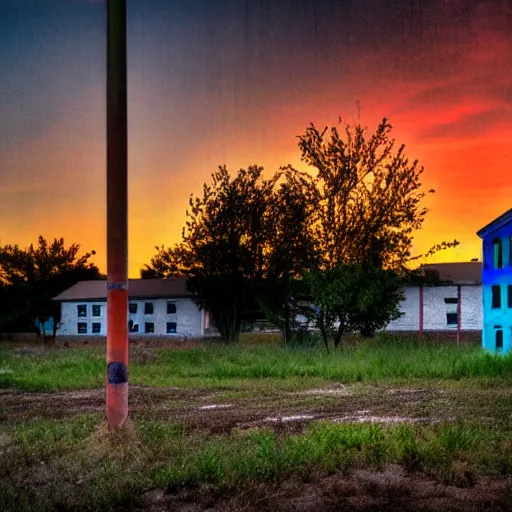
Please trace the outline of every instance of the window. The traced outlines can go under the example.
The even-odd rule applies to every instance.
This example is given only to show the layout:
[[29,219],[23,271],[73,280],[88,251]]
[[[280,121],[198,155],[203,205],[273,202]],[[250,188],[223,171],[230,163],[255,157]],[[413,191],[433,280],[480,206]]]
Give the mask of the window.
[[87,323],[83,322],[79,322],[77,325],[77,330],[78,334],[87,334]]
[[494,268],[498,268],[499,269],[503,268],[503,261],[502,240],[500,239],[494,239],[492,243],[493,243],[493,252]]
[[503,346],[503,330],[501,329],[499,329],[495,331],[495,346],[496,350],[502,350]]
[[95,322],[93,323],[92,324],[92,333],[96,334],[101,333],[101,323],[99,322]]
[[508,285],[507,289],[508,293],[507,307],[510,308],[512,308],[512,285]]
[[154,333],[154,323],[152,322],[146,322],[145,325],[145,333]]
[[130,303],[129,306],[129,313],[132,314],[136,314],[137,312],[137,304],[135,303]]
[[83,304],[81,305],[77,305],[77,316],[80,317],[86,317],[87,315],[87,305]]
[[128,329],[130,333],[137,333],[139,328],[138,324],[134,324],[133,320],[130,320],[128,323]]
[[144,314],[149,315],[153,314],[154,310],[153,303],[149,302],[145,303],[144,304]]
[[492,308],[495,309],[500,309],[501,307],[501,299],[500,286],[498,285],[493,285],[492,288]]
[[512,268],[512,237],[509,237],[509,266],[511,266]]
[[168,302],[167,305],[167,314],[176,314],[177,310],[176,309],[176,304],[172,302]]
[[176,322],[167,322],[166,326],[166,330],[167,334],[176,334],[177,332],[177,326]]
[[456,298],[445,298],[444,301],[447,304],[456,304],[458,303],[458,299]]
[[447,325],[450,326],[457,326],[458,322],[458,320],[457,313],[447,313],[446,315],[447,321]]
[[92,308],[92,315],[93,317],[97,317],[101,315],[101,306],[99,305],[93,305]]

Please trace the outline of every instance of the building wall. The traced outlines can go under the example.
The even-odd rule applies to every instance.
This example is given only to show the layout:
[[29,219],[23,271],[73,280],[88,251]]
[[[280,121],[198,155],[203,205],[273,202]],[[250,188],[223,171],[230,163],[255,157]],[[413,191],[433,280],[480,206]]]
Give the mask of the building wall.
[[[457,286],[426,286],[423,290],[423,331],[438,330],[457,330],[457,322],[448,324],[448,313],[457,314],[457,303],[446,303],[445,299],[457,300]],[[478,330],[482,328],[482,288],[478,285],[461,285],[461,330]],[[420,287],[408,287],[404,290],[405,300],[400,303],[400,310],[404,315],[388,324],[384,330],[389,331],[420,331]]]
[[384,330],[389,331],[418,331],[419,327],[419,287],[407,287],[404,291],[405,299],[400,304],[400,311],[404,314],[399,318],[389,323]]
[[[502,331],[503,342],[502,353],[509,352],[511,348],[512,334],[512,310],[508,302],[508,288],[512,286],[512,224],[508,224],[483,239],[483,302],[484,320],[482,344],[485,349],[496,352],[496,337],[497,331]],[[496,268],[494,254],[493,239],[501,239],[502,247],[502,268]],[[500,308],[493,308],[492,299],[492,286],[500,286]]]
[[[61,320],[58,326],[57,335],[78,335],[78,323],[85,323],[87,326],[87,334],[92,336],[92,323],[100,323],[100,333],[94,333],[94,335],[106,335],[106,301],[81,301],[79,302],[63,302],[61,305]],[[78,317],[78,305],[86,305],[86,317]],[[92,316],[92,305],[99,306],[100,312],[100,316]]]
[[[128,313],[128,320],[139,326],[136,334],[156,335],[160,336],[165,335],[181,337],[201,337],[204,331],[203,314],[194,301],[186,298],[174,299],[160,299],[129,300],[129,304],[137,304],[137,313]],[[106,336],[107,328],[107,318],[106,301],[101,302],[95,301],[79,301],[77,302],[64,302],[61,306],[62,318],[57,333],[59,335],[78,335],[78,324],[83,323],[88,326],[84,335]],[[176,334],[167,334],[167,322],[176,323]],[[176,314],[167,314],[167,302],[173,302],[176,306]],[[145,314],[145,303],[153,303],[153,314]],[[86,307],[86,317],[78,317],[78,305]],[[101,323],[100,332],[92,332],[93,323]],[[93,305],[99,306],[100,316],[92,316],[93,310]],[[154,333],[146,333],[146,324],[153,324]],[[130,332],[135,333],[135,329]]]

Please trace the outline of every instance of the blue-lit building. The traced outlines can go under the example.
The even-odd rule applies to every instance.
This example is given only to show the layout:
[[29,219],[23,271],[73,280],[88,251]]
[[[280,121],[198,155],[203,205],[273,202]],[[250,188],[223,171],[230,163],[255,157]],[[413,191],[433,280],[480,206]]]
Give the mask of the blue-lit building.
[[483,301],[483,318],[482,341],[483,348],[493,352],[505,353],[510,351],[512,334],[512,208],[477,232],[478,236],[483,239],[482,293]]

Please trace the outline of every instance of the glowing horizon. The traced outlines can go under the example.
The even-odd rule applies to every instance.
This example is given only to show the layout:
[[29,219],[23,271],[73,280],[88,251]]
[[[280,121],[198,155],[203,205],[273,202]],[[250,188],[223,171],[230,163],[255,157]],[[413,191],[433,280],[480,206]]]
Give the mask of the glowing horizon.
[[[201,193],[201,187],[220,164],[234,170],[258,163],[272,174],[281,164],[302,168],[296,137],[312,122],[318,126],[336,125],[339,115],[350,124],[357,116],[356,101],[361,103],[361,123],[372,132],[383,117],[389,118],[397,144],[406,144],[406,155],[424,166],[423,187],[437,191],[424,202],[430,210],[422,230],[416,236],[413,253],[423,253],[438,242],[459,239],[459,247],[439,253],[428,262],[467,261],[482,255],[477,230],[510,208],[511,181],[507,178],[512,154],[512,91],[511,87],[512,41],[506,25],[512,17],[512,6],[498,2],[435,1],[411,14],[404,5],[347,8],[320,1],[292,10],[287,0],[261,10],[257,0],[249,0],[247,10],[234,0],[215,7],[184,2],[171,6],[162,0],[129,6],[129,277],[134,278],[155,252],[154,247],[179,242],[189,195]],[[105,272],[105,76],[104,5],[97,2],[56,0],[16,2],[8,0],[0,7],[0,63],[5,76],[4,93],[0,99],[0,172],[4,180],[0,195],[0,242],[25,246],[36,242],[38,236],[64,238],[67,245],[76,241],[84,252],[96,250],[95,263]]]

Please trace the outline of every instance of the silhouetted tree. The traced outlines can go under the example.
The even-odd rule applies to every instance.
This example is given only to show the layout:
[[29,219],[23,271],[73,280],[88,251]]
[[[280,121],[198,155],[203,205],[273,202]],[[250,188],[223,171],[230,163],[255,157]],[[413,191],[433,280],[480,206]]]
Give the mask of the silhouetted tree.
[[[98,268],[88,260],[95,252],[79,255],[80,245],[73,244],[66,248],[64,244],[64,239],[55,239],[50,243],[41,235],[36,246],[32,244],[28,247],[22,249],[17,245],[7,245],[0,247],[0,276],[4,286],[4,292],[12,298],[16,298],[8,309],[6,321],[11,324],[24,318],[32,321],[32,329],[36,329],[36,321],[43,325],[48,320],[53,317],[54,321],[54,330],[52,338],[54,340],[60,317],[60,303],[51,300],[56,296],[81,280],[97,279],[101,278]],[[43,329],[43,335],[46,340],[46,335]]]
[[212,176],[212,184],[204,184],[202,197],[190,197],[186,224],[182,234],[182,242],[171,248],[157,247],[157,253],[140,273],[144,277],[165,277],[175,274],[186,275],[188,288],[196,293],[200,307],[207,307],[223,339],[227,342],[237,341],[243,316],[246,312],[248,303],[254,295],[257,282],[262,280],[265,270],[265,255],[269,225],[272,221],[269,206],[275,184],[279,176],[266,180],[262,177],[263,167],[252,166],[245,170],[241,168],[233,179],[225,167],[220,167]]
[[[212,184],[204,184],[202,198],[191,197],[182,241],[171,249],[157,248],[157,253],[141,272],[141,277],[165,277],[171,274],[185,274],[189,288],[197,294],[201,306],[208,308],[224,339],[234,341],[239,333],[241,319],[255,293],[268,318],[282,330],[286,343],[298,325],[297,314],[308,299],[324,304],[317,314],[307,310],[307,318],[325,333],[335,325],[338,334],[328,335],[337,347],[344,331],[356,329],[368,336],[396,315],[400,295],[396,289],[398,276],[407,276],[409,263],[422,256],[412,258],[410,253],[414,231],[420,229],[428,210],[420,204],[427,193],[421,190],[420,177],[423,171],[416,160],[410,164],[404,153],[404,146],[395,149],[395,142],[390,136],[391,126],[385,118],[372,136],[361,125],[345,126],[342,137],[337,127],[320,131],[312,124],[299,139],[302,160],[318,171],[314,177],[287,166],[268,180],[262,180],[262,168],[254,166],[241,171],[232,179],[224,166],[212,175]],[[351,283],[368,286],[368,294],[361,290],[349,302],[339,294]],[[455,241],[435,245],[426,255],[459,244]],[[371,278],[382,287],[382,294],[375,292]],[[322,287],[330,278],[334,279],[329,288]],[[362,307],[357,316],[356,307]]]
[[[344,136],[340,135],[338,128],[320,130],[312,124],[299,139],[299,147],[302,153],[302,160],[317,170],[316,180],[319,192],[318,212],[319,220],[316,226],[315,233],[325,268],[342,264],[368,262],[378,267],[404,270],[413,259],[410,254],[414,232],[422,227],[428,208],[420,206],[422,199],[435,191],[422,192],[420,178],[424,170],[415,159],[411,164],[404,153],[405,145],[396,148],[396,142],[390,135],[392,128],[385,117],[374,134],[368,136],[367,129],[358,124],[344,126]],[[435,245],[427,254],[431,255],[441,249],[456,246],[458,241]]]
[[[340,344],[342,333],[355,329],[365,335],[370,335],[393,319],[398,310],[400,279],[408,275],[411,262],[423,256],[410,257],[414,232],[421,228],[428,210],[421,205],[422,198],[435,191],[422,192],[420,179],[424,169],[415,161],[410,163],[404,153],[405,145],[397,147],[390,135],[392,127],[384,118],[373,135],[369,135],[366,129],[357,124],[353,126],[344,125],[343,137],[337,127],[321,131],[312,124],[298,140],[303,161],[317,170],[316,183],[318,190],[318,221],[313,228],[322,260],[318,270],[308,276],[312,301],[320,307],[310,310],[312,319],[322,334],[326,348],[328,339],[333,338],[335,348]],[[458,245],[457,241],[436,244],[425,256]],[[365,286],[359,290],[352,288]]]
[[297,171],[291,167],[281,168],[282,174],[269,206],[272,223],[268,226],[265,274],[258,291],[258,299],[269,320],[281,330],[285,344],[289,343],[292,337],[301,326],[297,321],[297,316],[301,310],[301,304],[305,291],[304,284],[301,279],[305,272],[315,269],[320,261],[313,230],[316,217],[317,189],[313,180],[309,174]]

